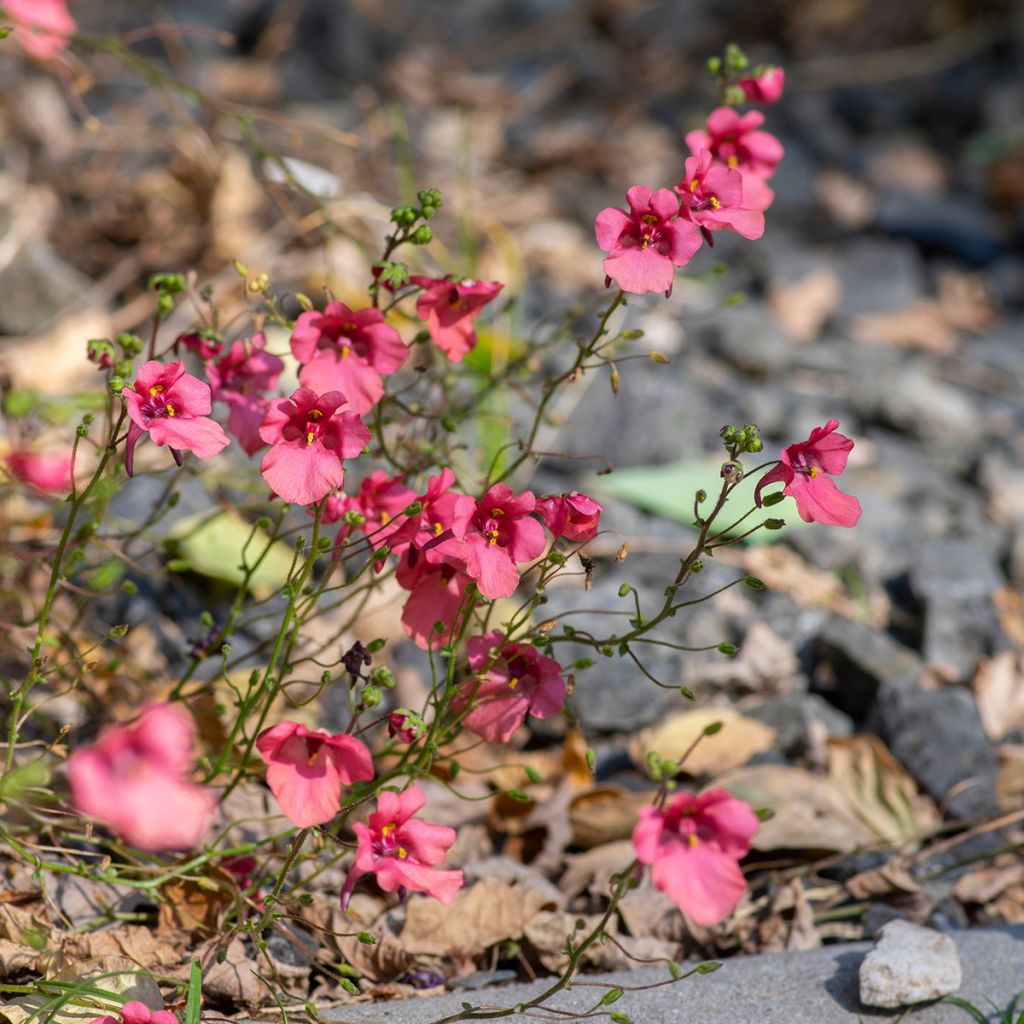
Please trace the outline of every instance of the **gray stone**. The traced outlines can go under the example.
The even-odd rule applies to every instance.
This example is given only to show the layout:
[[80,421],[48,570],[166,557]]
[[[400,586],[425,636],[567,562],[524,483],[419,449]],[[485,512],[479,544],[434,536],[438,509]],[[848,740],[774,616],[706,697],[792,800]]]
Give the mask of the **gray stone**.
[[812,648],[818,667],[813,689],[824,694],[829,702],[857,719],[863,720],[875,700],[879,688],[884,685],[896,690],[915,686],[923,671],[923,664],[916,654],[886,633],[835,615],[822,631]]
[[862,314],[900,311],[925,294],[926,282],[921,258],[914,246],[869,238],[861,238],[846,245],[841,255],[835,262],[834,267],[839,277],[844,292],[836,317],[843,319]]
[[958,991],[962,983],[962,969],[956,947],[950,936],[905,921],[893,920],[881,929],[874,949],[864,958],[859,971],[861,1000],[867,1007],[894,1008],[934,1000]]
[[743,708],[743,713],[765,723],[776,730],[776,744],[781,752],[790,757],[797,757],[807,751],[810,731],[815,725],[821,726],[828,737],[848,737],[854,729],[850,717],[832,706],[819,695],[810,693],[794,693],[771,698],[758,705]]
[[928,544],[921,550],[910,573],[911,589],[925,608],[923,651],[926,662],[954,681],[965,681],[972,676],[982,658],[1008,645],[993,600],[994,592],[1006,583],[992,550],[976,542],[961,540],[943,540]]
[[0,306],[0,335],[18,335],[31,333],[43,327],[48,321],[77,300],[91,288],[91,282],[74,268],[65,263],[40,239],[31,239],[25,243],[0,273],[0,291],[5,297]]
[[710,346],[715,354],[745,374],[764,376],[780,374],[788,367],[794,347],[790,339],[763,304],[756,303],[732,310],[715,320],[711,331],[713,340]]
[[985,733],[972,695],[965,689],[926,690],[889,685],[881,688],[875,710],[875,725],[892,752],[931,796],[945,806],[947,816],[953,819],[970,819],[995,814],[998,809],[996,793],[996,758],[991,742]]
[[[892,1012],[865,1008],[859,999],[859,967],[871,944],[861,942],[828,946],[813,950],[729,958],[714,975],[691,978],[680,986],[656,984],[668,980],[663,966],[584,977],[579,980],[611,986],[655,986],[642,991],[628,992],[615,1006],[638,1021],[678,1024],[688,1021],[729,1022],[733,1024],[855,1024],[859,1021],[894,1021]],[[963,980],[958,996],[984,1007],[986,996],[1002,1007],[1020,991],[1024,968],[1024,926],[964,931],[953,936],[963,965]],[[467,1001],[467,993],[323,1009],[320,1018],[338,1024],[428,1024],[460,1011],[465,1000],[474,1006],[509,1007],[511,1020],[514,1007],[549,988],[553,979],[541,979],[533,983],[491,988],[475,994]],[[559,1010],[580,1012],[593,1006],[600,989],[579,985],[555,995],[550,1004]],[[964,1011],[955,1006],[934,1004],[914,1010],[914,1024],[965,1024]]]

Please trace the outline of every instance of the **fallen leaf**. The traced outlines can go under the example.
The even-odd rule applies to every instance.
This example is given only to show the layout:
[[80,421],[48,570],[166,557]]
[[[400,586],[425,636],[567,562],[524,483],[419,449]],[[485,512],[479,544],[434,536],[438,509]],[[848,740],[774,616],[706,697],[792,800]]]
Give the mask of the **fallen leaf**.
[[[664,722],[640,732],[631,740],[628,749],[635,765],[646,769],[648,753],[656,753],[663,759],[678,760],[697,742],[681,767],[688,774],[694,776],[728,771],[747,763],[753,755],[771,749],[775,738],[775,730],[757,720],[744,716],[730,708],[702,708],[670,715]],[[705,736],[703,731],[715,723],[721,723],[721,729],[713,735]]]
[[872,189],[857,178],[837,169],[826,169],[818,175],[815,188],[817,198],[836,225],[849,230],[858,230],[867,226],[874,218],[877,208],[877,199]]
[[200,935],[210,935],[216,933],[223,913],[232,901],[230,893],[233,883],[224,871],[224,876],[219,883],[211,879],[174,879],[159,888],[163,899],[158,908],[158,930],[163,931],[183,931]]
[[997,762],[997,792],[999,808],[1004,812],[1011,812],[1019,809],[1024,803],[1024,745],[1003,744],[996,748]]
[[596,895],[608,896],[611,876],[624,870],[636,857],[631,840],[620,840],[603,844],[578,855],[568,857],[568,867],[559,881],[559,888],[569,900],[586,890]]
[[502,878],[484,878],[458,894],[448,907],[429,897],[412,897],[409,901],[405,924],[400,934],[401,944],[412,954],[430,954],[468,959],[478,956],[496,943],[510,939],[518,940],[529,923],[540,911],[557,909],[557,904],[536,890]]
[[851,338],[865,344],[876,344],[927,351],[937,354],[951,354],[959,347],[959,333],[949,322],[938,302],[931,299],[918,299],[902,310],[894,312],[863,314],[854,318],[850,328]]
[[814,924],[814,916],[801,879],[796,879],[780,887],[773,897],[766,914],[758,923],[759,950],[769,952],[815,949],[822,945],[821,939]]
[[384,914],[373,924],[361,929],[371,933],[375,940],[373,944],[365,944],[358,939],[350,925],[347,934],[337,934],[334,940],[344,959],[363,976],[373,981],[390,981],[403,975],[414,965],[412,956],[390,926],[390,914]]
[[168,931],[158,936],[150,928],[138,925],[126,925],[90,932],[76,932],[62,933],[58,955],[71,964],[91,959],[101,959],[107,957],[117,957],[130,962],[136,967],[155,971],[159,968],[177,967],[181,962],[187,945],[187,936],[181,932]]
[[828,267],[819,267],[798,280],[780,280],[772,282],[769,292],[769,305],[777,321],[795,341],[803,343],[811,341],[818,336],[826,320],[838,307],[842,297],[842,286],[836,273]]
[[668,896],[653,887],[647,876],[637,888],[628,890],[619,903],[618,914],[631,935],[640,938],[653,938],[678,945],[685,941],[688,936],[685,920],[679,909]]
[[831,738],[827,744],[829,777],[834,787],[844,795],[851,810],[881,839],[895,843],[919,837],[941,821],[938,810],[929,798],[919,792],[916,782],[880,739],[868,733],[846,738]]
[[854,899],[865,900],[883,896],[916,896],[922,892],[921,886],[910,873],[905,863],[900,858],[894,858],[880,867],[860,872],[850,877],[843,883],[845,888]]
[[612,785],[601,785],[577,794],[572,799],[569,805],[569,820],[572,830],[572,844],[586,849],[630,837],[636,824],[639,808],[653,800],[656,790],[639,792]]
[[970,273],[950,269],[940,273],[938,277],[938,300],[943,314],[949,324],[956,329],[973,333],[980,333],[992,327],[999,319],[986,276],[982,274]]
[[768,808],[774,816],[762,823],[751,844],[753,849],[762,852],[790,850],[850,853],[876,841],[877,837],[849,808],[842,794],[829,779],[816,776],[802,769],[781,765],[757,765],[732,771],[716,778],[714,784],[725,788],[757,809]]
[[984,728],[990,738],[997,741],[1024,725],[1024,655],[1008,649],[982,663],[972,683],[980,717]]
[[988,904],[1000,896],[1009,888],[1024,883],[1024,863],[1017,854],[1008,853],[1000,855],[991,863],[969,870],[958,879],[953,889],[953,896],[963,904]]
[[226,955],[223,961],[217,961],[215,951],[221,944],[217,937],[201,945],[195,952],[204,965],[202,990],[204,997],[218,1003],[228,1003],[236,1007],[254,1008],[259,1005],[267,989],[255,972],[259,969],[255,961],[246,954],[245,947],[239,938],[232,939],[226,949]]

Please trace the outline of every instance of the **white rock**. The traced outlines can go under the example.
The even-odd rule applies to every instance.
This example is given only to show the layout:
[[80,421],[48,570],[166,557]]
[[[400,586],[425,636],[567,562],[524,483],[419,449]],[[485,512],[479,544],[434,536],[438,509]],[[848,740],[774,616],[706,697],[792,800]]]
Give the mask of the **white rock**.
[[860,968],[860,999],[865,1006],[891,1008],[933,1000],[956,992],[961,985],[962,975],[960,960],[953,941],[948,935],[900,920],[888,922],[881,930],[874,949],[865,956]]

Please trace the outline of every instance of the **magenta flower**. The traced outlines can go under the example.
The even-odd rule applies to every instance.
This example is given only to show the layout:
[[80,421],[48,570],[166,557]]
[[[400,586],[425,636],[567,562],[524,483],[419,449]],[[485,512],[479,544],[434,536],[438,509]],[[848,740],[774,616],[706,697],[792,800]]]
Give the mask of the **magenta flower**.
[[450,489],[455,484],[455,476],[450,468],[444,467],[439,474],[432,476],[428,479],[426,492],[412,499],[420,502],[421,510],[419,514],[409,518],[389,537],[389,546],[392,552],[400,554],[410,545],[419,552],[426,549],[427,557],[436,564],[444,560],[447,555],[440,551],[440,545],[450,539],[457,508],[470,509],[474,507],[473,499],[452,493]]
[[663,892],[696,923],[708,926],[719,921],[734,909],[747,885],[737,862],[749,852],[750,841],[758,829],[758,818],[748,805],[732,797],[725,789],[715,788],[696,796],[688,791],[678,792],[662,810],[654,806],[641,807],[632,838],[638,861],[652,867],[651,876],[654,886]]
[[125,450],[125,467],[129,477],[133,475],[135,445],[146,431],[157,445],[167,445],[177,464],[182,465],[182,450],[192,451],[199,458],[213,457],[229,444],[230,440],[221,427],[209,417],[212,406],[210,387],[185,371],[183,362],[178,360],[165,366],[154,360],[146,362],[139,369],[133,390],[125,389],[122,395],[130,421]]
[[425,322],[431,338],[453,363],[460,361],[475,347],[477,341],[473,322],[484,306],[495,298],[503,286],[500,282],[469,279],[455,280],[414,275],[409,282],[424,289],[417,298],[416,311],[418,317]]
[[208,362],[218,357],[224,348],[224,342],[218,337],[206,331],[189,330],[176,338],[174,349],[176,354],[180,345],[184,345],[186,349],[194,354],[203,362]]
[[397,330],[386,323],[380,310],[371,308],[354,311],[339,300],[328,304],[323,313],[313,311],[302,313],[296,322],[290,341],[293,355],[303,365],[299,375],[300,384],[318,393],[341,391],[347,398],[352,411],[362,414],[371,410],[384,394],[382,375],[395,372],[407,358],[408,350]]
[[491,487],[482,498],[475,502],[462,500],[455,506],[452,527],[453,535],[461,544],[448,543],[438,547],[439,552],[456,556],[465,562],[467,574],[476,581],[481,594],[491,600],[511,596],[518,587],[520,576],[515,563],[532,561],[542,553],[547,543],[541,524],[530,515],[536,509],[536,496],[528,490],[516,496],[507,484],[500,483]]
[[854,446],[854,441],[837,432],[838,420],[833,418],[825,426],[813,428],[807,441],[792,444],[782,451],[779,464],[760,479],[755,490],[755,500],[760,508],[762,490],[771,483],[784,482],[783,493],[796,499],[798,513],[804,521],[851,527],[855,525],[863,511],[858,499],[839,490],[831,477],[840,475],[845,469],[849,453]]
[[[437,648],[448,642],[453,633],[457,632],[472,606],[465,598],[467,588],[472,581],[462,568],[449,562],[434,564],[428,562],[410,546],[399,563],[396,574],[398,583],[411,593],[403,608],[401,619],[403,628],[411,640],[422,649]],[[445,627],[443,631],[435,631],[435,626],[439,621]],[[410,561],[415,554],[415,564]]]
[[347,734],[332,735],[321,731],[311,731],[299,723],[284,721],[261,732],[256,741],[256,749],[267,766],[267,782],[285,815],[292,824],[303,828],[329,821],[338,813],[340,806],[340,787],[358,780],[366,781],[375,777],[371,753],[362,742]]
[[3,0],[2,7],[15,28],[15,38],[28,54],[40,60],[56,58],[66,48],[77,28],[75,21],[68,11],[66,0]]
[[363,874],[374,873],[381,889],[388,893],[401,889],[413,892],[423,892],[446,904],[451,902],[463,884],[462,870],[445,870],[437,868],[456,838],[454,829],[413,820],[413,816],[425,805],[426,799],[419,787],[411,786],[400,794],[385,790],[380,795],[376,810],[370,814],[366,824],[356,823],[352,826],[358,838],[358,850],[343,887],[341,898],[343,908],[347,907],[355,883]]
[[542,497],[537,502],[536,510],[553,536],[579,542],[591,540],[597,535],[600,515],[604,510],[603,506],[594,499],[580,492],[573,491],[561,494]]
[[749,178],[755,189],[753,193],[747,183],[748,179],[738,171],[714,160],[710,152],[705,150],[686,160],[684,178],[674,190],[681,196],[681,214],[707,232],[730,229],[751,240],[763,236],[765,225],[763,208],[758,205],[757,200],[771,199],[771,191],[759,179]]
[[721,107],[712,112],[704,129],[688,132],[685,141],[695,155],[707,149],[716,160],[733,169],[765,179],[771,177],[783,155],[783,147],[775,137],[766,132],[758,130],[764,122],[764,116],[758,111],[750,111],[742,115],[730,107]]
[[675,267],[685,265],[700,247],[702,238],[692,223],[679,217],[679,199],[668,189],[659,189],[656,193],[643,186],[633,186],[627,191],[628,213],[618,208],[608,208],[599,213],[595,221],[595,233],[599,247],[608,254],[603,263],[606,275],[624,291],[639,294],[651,292],[671,293]]
[[10,452],[6,457],[7,468],[16,479],[46,493],[65,494],[70,491],[72,483],[72,461],[69,454],[47,454],[20,449]]
[[784,87],[785,74],[784,69],[776,66],[769,66],[758,75],[742,79],[737,83],[744,91],[748,100],[755,103],[770,104],[777,102],[781,97]]
[[278,357],[265,352],[266,338],[261,331],[248,340],[236,340],[224,356],[206,366],[206,373],[214,399],[227,403],[229,407],[228,428],[248,455],[252,455],[266,444],[259,435],[259,429],[269,409],[270,402],[264,395],[276,387],[279,375],[284,369],[284,362]]
[[425,722],[419,716],[404,708],[400,708],[390,713],[388,717],[388,733],[390,738],[409,744],[415,742],[426,730]]
[[207,830],[217,802],[212,792],[190,781],[188,774],[192,766],[195,726],[190,716],[178,705],[160,704],[147,707],[133,725],[112,724],[103,729],[93,746],[73,751],[67,766],[72,805],[79,812],[100,821],[131,845],[147,851],[185,850],[197,846]]
[[262,460],[261,472],[265,481],[279,497],[294,504],[307,505],[318,501],[344,482],[342,459],[357,457],[370,441],[370,433],[357,414],[339,411],[345,400],[344,395],[336,391],[320,395],[307,388],[298,388],[289,399],[274,401],[259,430],[259,436],[272,447]]
[[542,655],[535,647],[514,642],[506,643],[503,634],[497,631],[470,638],[467,642],[468,663],[477,676],[464,683],[460,694],[453,703],[453,710],[458,711],[468,708],[461,721],[466,728],[490,742],[505,743],[523,723],[528,712],[539,719],[561,712],[563,708],[566,688],[560,664],[552,658]]

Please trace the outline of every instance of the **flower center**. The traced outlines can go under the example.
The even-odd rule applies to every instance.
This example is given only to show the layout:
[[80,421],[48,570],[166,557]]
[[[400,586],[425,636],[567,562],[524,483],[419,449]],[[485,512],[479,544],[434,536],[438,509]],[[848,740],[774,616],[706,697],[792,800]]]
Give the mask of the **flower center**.
[[143,402],[139,409],[142,415],[150,419],[176,416],[174,406],[163,397],[164,387],[160,385],[155,385],[149,389],[149,399]]

